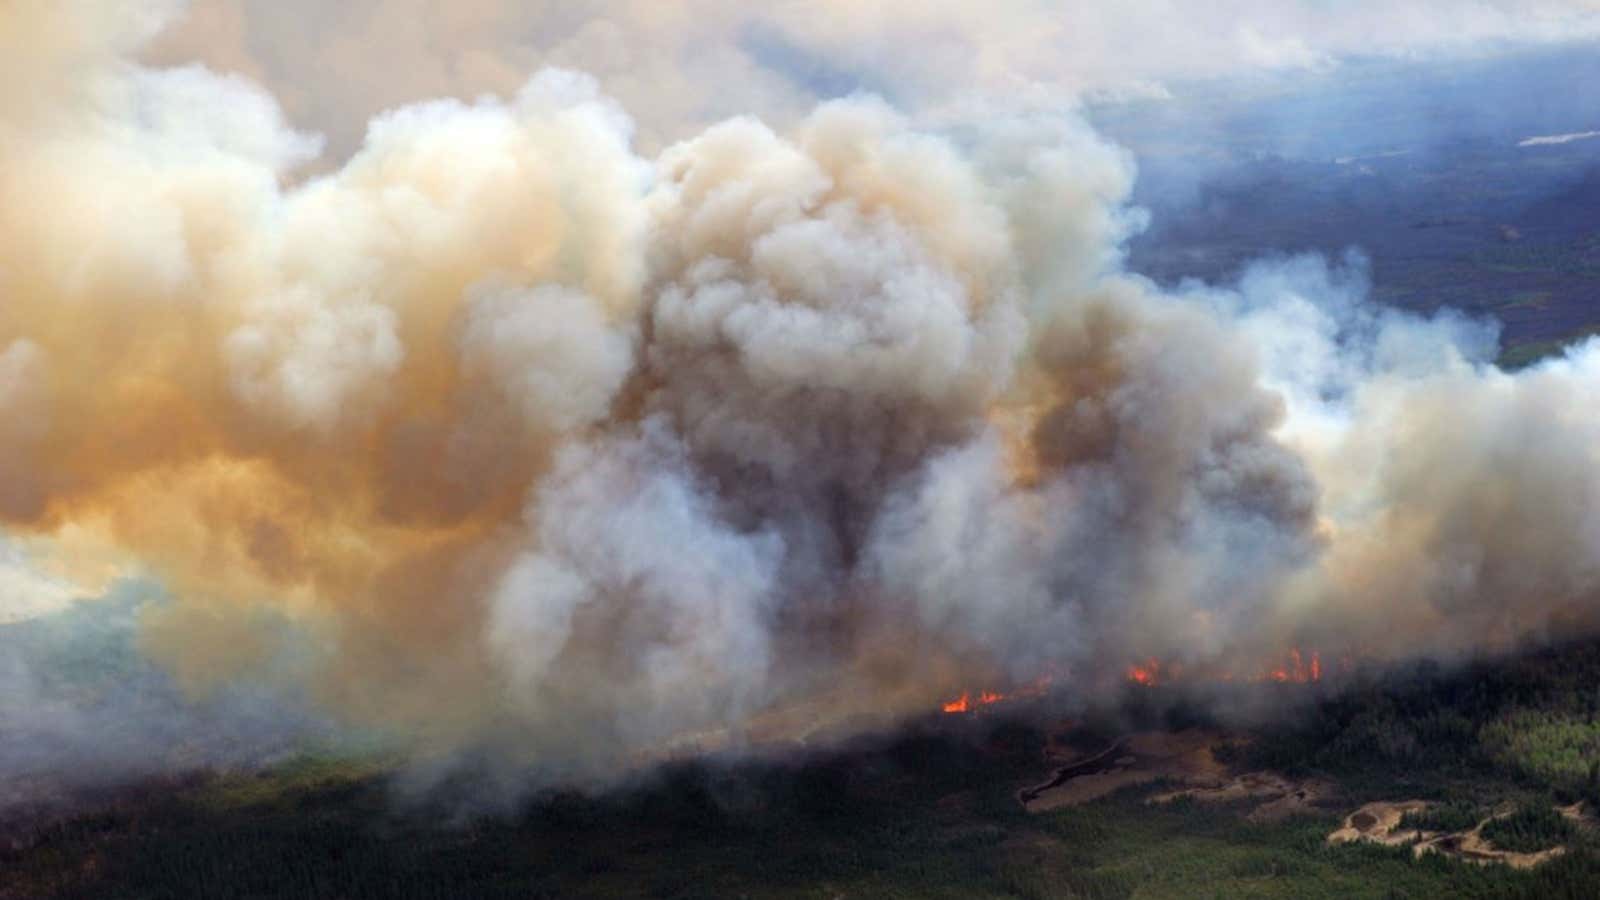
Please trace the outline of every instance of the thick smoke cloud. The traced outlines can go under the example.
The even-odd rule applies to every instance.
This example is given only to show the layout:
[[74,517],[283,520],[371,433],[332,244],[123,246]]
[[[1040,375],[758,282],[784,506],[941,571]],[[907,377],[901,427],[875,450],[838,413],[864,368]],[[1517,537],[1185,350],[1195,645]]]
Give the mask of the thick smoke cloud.
[[[130,572],[161,581],[174,600],[141,618],[139,644],[192,694],[258,678],[264,663],[345,724],[381,729],[424,757],[472,751],[553,777],[584,777],[679,748],[804,739],[923,712],[963,688],[1025,683],[1049,672],[1085,691],[1146,655],[1217,666],[1301,642],[1378,657],[1485,651],[1589,623],[1600,599],[1599,417],[1585,400],[1600,379],[1600,348],[1511,376],[1485,363],[1493,334],[1450,315],[1424,321],[1367,306],[1360,260],[1263,262],[1232,289],[1192,285],[1172,294],[1121,270],[1121,244],[1143,224],[1125,205],[1135,177],[1130,158],[1070,114],[1000,113],[931,127],[871,98],[828,101],[782,125],[735,116],[645,155],[627,111],[587,75],[547,69],[504,95],[403,105],[374,119],[347,162],[309,175],[320,141],[294,130],[262,87],[202,68],[152,69],[129,60],[155,25],[123,3],[0,5],[4,73],[41,91],[0,90],[0,517],[50,584],[98,585]],[[458,26],[500,28],[497,5],[466,4]],[[236,5],[191,20],[253,36]],[[819,28],[874,33],[846,16]],[[314,649],[285,654],[283,627]]]

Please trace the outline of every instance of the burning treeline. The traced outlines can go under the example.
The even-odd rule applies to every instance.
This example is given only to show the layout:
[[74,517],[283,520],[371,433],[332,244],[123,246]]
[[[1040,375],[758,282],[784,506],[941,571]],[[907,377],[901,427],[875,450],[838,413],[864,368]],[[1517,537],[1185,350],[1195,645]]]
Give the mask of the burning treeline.
[[[1315,685],[1323,680],[1323,665],[1320,650],[1292,647],[1285,652],[1244,668],[1219,660],[1192,664],[1182,661],[1164,661],[1152,657],[1127,666],[1123,674],[1128,685],[1151,688],[1174,684],[1208,685],[1238,683]],[[1004,704],[1008,705],[1045,698],[1064,684],[1068,690],[1089,680],[1074,679],[1071,673],[1051,665],[1046,673],[1026,684],[1005,690],[992,689],[968,690],[942,703],[939,707],[944,714],[967,714]],[[1350,655],[1338,659],[1337,672],[1344,674],[1355,670],[1355,661]]]
[[871,98],[825,103],[784,134],[748,117],[722,122],[647,159],[631,146],[629,115],[580,74],[544,71],[512,98],[410,105],[375,119],[353,159],[317,177],[296,174],[318,151],[256,86],[195,68],[153,70],[128,61],[147,23],[115,4],[5,4],[0,17],[0,518],[42,565],[91,586],[128,573],[159,579],[175,600],[144,623],[144,647],[194,689],[265,671],[288,620],[314,649],[294,654],[296,676],[329,711],[409,737],[424,752],[474,748],[557,772],[599,767],[682,734],[719,728],[735,735],[772,710],[807,707],[886,720],[1029,685],[1054,666],[1122,672],[1131,658],[1202,669],[1230,658],[1263,659],[1309,634],[1327,654],[1460,653],[1592,624],[1600,583],[1599,352],[1587,350],[1516,376],[1484,364],[1485,331],[1449,316],[1425,321],[1365,306],[1359,270],[1297,259],[1258,266],[1236,287],[1165,292],[1120,268],[1120,244],[1140,220],[1124,206],[1134,174],[1129,158],[1071,115],[1005,115],[928,131]]

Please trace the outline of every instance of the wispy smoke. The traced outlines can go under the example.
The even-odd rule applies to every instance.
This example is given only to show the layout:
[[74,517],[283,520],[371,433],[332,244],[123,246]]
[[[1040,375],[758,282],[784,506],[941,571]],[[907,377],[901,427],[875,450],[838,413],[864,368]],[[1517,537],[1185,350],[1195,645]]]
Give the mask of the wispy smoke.
[[330,135],[340,153],[358,146],[368,116],[422,97],[513,94],[531,72],[542,67],[576,68],[592,74],[640,120],[647,147],[676,140],[729,115],[754,112],[785,129],[805,115],[817,99],[868,90],[915,114],[936,114],[975,99],[987,106],[999,97],[1058,109],[1079,97],[1162,96],[1166,82],[1264,71],[1326,70],[1348,57],[1464,56],[1523,43],[1600,38],[1600,12],[1591,0],[1349,0],[1338,5],[1310,0],[1218,0],[1203,7],[1164,0],[1079,1],[1051,6],[1016,0],[977,5],[949,0],[820,0],[747,3],[736,0],[697,0],[665,4],[652,0],[352,0],[333,6],[313,0],[193,0],[189,15],[149,51],[156,60],[185,63],[198,60],[271,86],[295,119]]
[[[58,615],[0,626],[0,839],[8,838],[13,824],[25,836],[40,817],[72,809],[85,795],[139,777],[186,773],[199,768],[261,765],[333,740],[339,733],[330,721],[309,711],[291,682],[277,681],[275,670],[290,660],[263,660],[252,681],[208,688],[203,694],[185,693],[169,673],[140,652],[139,620],[161,611],[164,599],[127,582],[114,588],[105,598]],[[264,614],[253,623],[258,631],[289,637],[271,617]]]
[[311,178],[320,142],[293,130],[261,87],[199,68],[149,69],[127,59],[153,24],[110,0],[0,8],[0,518],[57,582],[102,583],[108,572],[148,572],[175,600],[142,620],[140,644],[190,691],[251,679],[282,654],[282,618],[317,645],[287,667],[310,698],[345,721],[401,735],[423,754],[474,748],[551,773],[584,775],[675,746],[786,739],[926,710],[954,689],[1065,672],[1091,677],[1148,655],[1207,663],[1303,640],[1378,657],[1491,649],[1589,623],[1600,606],[1599,348],[1511,376],[1489,365],[1493,331],[1450,315],[1424,320],[1367,306],[1362,263],[1295,259],[1259,264],[1235,287],[1163,291],[1121,269],[1121,245],[1142,223],[1125,205],[1135,175],[1130,158],[1071,115],[997,112],[931,127],[871,98],[825,102],[784,128],[734,117],[642,156],[627,112],[586,75],[547,69],[506,98],[407,105],[375,118],[349,161]]

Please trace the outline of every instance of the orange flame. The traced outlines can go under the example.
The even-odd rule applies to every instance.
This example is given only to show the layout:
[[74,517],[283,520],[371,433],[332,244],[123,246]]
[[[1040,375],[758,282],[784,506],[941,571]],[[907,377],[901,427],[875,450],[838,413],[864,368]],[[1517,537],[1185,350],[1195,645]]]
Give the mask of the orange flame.
[[1043,696],[1053,683],[1054,675],[1050,673],[1046,674],[1010,692],[1003,692],[991,690],[980,690],[975,699],[971,692],[965,692],[957,698],[944,703],[941,708],[945,714],[958,714],[974,711],[978,708],[1007,701]]
[[957,714],[972,711],[977,707],[990,705],[1007,699],[1008,695],[1002,693],[984,690],[980,692],[974,700],[970,692],[964,693],[959,697],[943,704],[942,711],[948,714]]
[[1161,663],[1157,660],[1151,657],[1141,665],[1131,666],[1128,671],[1128,680],[1147,687],[1157,686],[1161,679]]
[[[1277,661],[1269,661],[1253,675],[1241,674],[1234,670],[1205,667],[1186,667],[1174,662],[1164,662],[1152,656],[1127,668],[1126,681],[1150,689],[1171,682],[1201,677],[1225,683],[1242,682],[1293,684],[1319,683],[1323,675],[1320,651],[1313,649],[1305,650],[1297,646],[1289,648]],[[1043,696],[1053,684],[1057,671],[1053,666],[1051,671],[1035,680],[1008,692],[983,689],[976,692],[967,691],[941,705],[942,712],[948,714],[963,714],[976,712],[984,707],[1003,702]],[[1355,662],[1347,654],[1338,660],[1338,671],[1351,671]]]
[[1321,678],[1321,670],[1320,653],[1314,649],[1310,653],[1310,663],[1308,667],[1301,649],[1293,646],[1288,653],[1289,665],[1276,668],[1270,674],[1270,679],[1277,682],[1302,684],[1319,682]]
[[[1304,684],[1320,682],[1322,678],[1322,665],[1319,651],[1291,647],[1281,659],[1269,662],[1251,676],[1237,676],[1233,670],[1208,669],[1204,677],[1221,682],[1244,681]],[[1129,667],[1126,674],[1128,682],[1145,687],[1153,687],[1180,679],[1180,666],[1175,663],[1162,663],[1159,659],[1151,658]],[[1348,669],[1350,665],[1346,661],[1343,666]]]

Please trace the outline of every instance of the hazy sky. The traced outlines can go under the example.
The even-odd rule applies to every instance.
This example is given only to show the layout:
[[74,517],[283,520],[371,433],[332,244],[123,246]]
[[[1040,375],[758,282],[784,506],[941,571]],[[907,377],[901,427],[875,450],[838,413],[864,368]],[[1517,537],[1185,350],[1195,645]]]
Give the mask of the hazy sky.
[[1327,70],[1350,58],[1376,56],[1406,59],[1481,55],[1535,43],[1576,41],[1600,35],[1600,0],[1263,0],[1082,2],[925,0],[742,2],[738,0],[452,0],[357,0],[334,4],[311,0],[195,0],[184,19],[159,42],[149,57],[171,62],[199,61],[260,80],[281,100],[295,124],[329,134],[337,151],[352,149],[369,115],[408,101],[443,96],[470,98],[482,92],[511,93],[537,68],[554,65],[589,71],[631,111],[650,141],[680,137],[713,119],[751,112],[781,123],[800,116],[816,98],[863,89],[882,94],[906,111],[931,114],[960,109],[965,103],[1058,105],[1078,96],[1152,96],[1176,80],[1265,71]]

